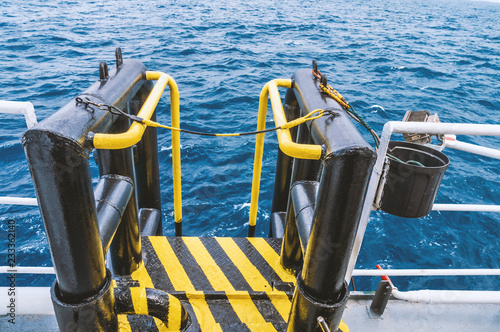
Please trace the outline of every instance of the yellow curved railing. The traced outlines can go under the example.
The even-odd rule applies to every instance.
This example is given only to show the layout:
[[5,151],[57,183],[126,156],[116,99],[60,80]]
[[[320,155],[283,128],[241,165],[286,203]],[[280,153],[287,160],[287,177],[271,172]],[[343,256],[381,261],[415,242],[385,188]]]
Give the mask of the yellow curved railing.
[[[270,97],[276,127],[280,127],[286,125],[287,123],[278,89],[278,87],[292,88],[292,80],[288,79],[276,79],[267,83],[261,91],[259,105],[258,122],[257,131],[265,129],[268,102]],[[277,133],[278,137],[279,146],[283,153],[294,158],[309,159],[320,160],[322,153],[322,147],[318,145],[304,144],[293,143],[289,129],[278,129]],[[252,228],[256,226],[262,162],[264,145],[264,133],[257,134],[254,162],[249,224]]]
[[[170,91],[171,113],[171,126],[180,128],[179,93],[177,85],[173,78],[166,74],[161,72],[146,71],[146,80],[157,80],[152,90],[140,110],[137,116],[143,119],[150,119],[154,112],[161,96],[168,84]],[[124,133],[114,134],[107,134],[97,133],[94,135],[93,142],[94,147],[100,149],[120,149],[130,147],[137,143],[141,140],[147,125],[137,122],[133,122],[128,131]],[[174,199],[174,218],[176,223],[182,223],[182,203],[181,180],[180,136],[180,132],[172,131],[172,152]]]
[[[267,83],[263,88],[260,95],[258,117],[257,131],[265,130],[268,102],[270,98],[276,127],[282,127],[277,131],[279,146],[283,153],[295,158],[319,160],[322,155],[322,147],[318,145],[293,143],[289,128],[295,125],[293,121],[288,123],[285,116],[278,87],[292,88],[292,79],[275,79]],[[137,115],[138,118],[149,120],[153,114],[164,90],[168,84],[170,90],[171,112],[171,127],[180,128],[179,95],[179,90],[173,78],[162,72],[146,71],[146,80],[156,80],[155,85]],[[133,122],[126,133],[110,134],[96,133],[93,138],[93,146],[98,149],[120,149],[133,146],[141,140],[147,125],[139,122]],[[180,158],[180,132],[172,129],[172,157],[174,197],[174,216],[176,224],[182,222],[181,163]],[[256,227],[257,212],[264,144],[264,133],[259,133],[256,138],[249,223],[251,227]]]

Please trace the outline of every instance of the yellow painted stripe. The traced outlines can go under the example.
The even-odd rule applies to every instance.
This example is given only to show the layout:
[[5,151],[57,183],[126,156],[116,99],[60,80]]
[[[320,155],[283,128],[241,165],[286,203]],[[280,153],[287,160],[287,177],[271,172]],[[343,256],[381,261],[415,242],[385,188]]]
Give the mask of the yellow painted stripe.
[[191,304],[200,325],[202,331],[207,331],[222,332],[220,325],[216,322],[205,299],[205,295],[201,292],[194,292],[186,294],[188,299]]
[[271,323],[266,322],[262,315],[256,307],[252,300],[250,296],[247,292],[241,292],[236,298],[228,294],[227,296],[234,310],[242,322],[246,323],[248,328],[252,331],[277,331]]
[[339,325],[339,330],[343,332],[349,332],[349,328],[348,327],[342,319],[341,322]]
[[170,330],[180,330],[181,326],[181,324],[182,306],[180,302],[176,297],[170,296],[169,299],[168,325],[168,326]]
[[272,292],[267,292],[267,294],[272,303],[281,316],[284,321],[287,322],[288,320],[291,308],[291,302],[288,296],[285,292],[281,291],[274,291]]
[[138,281],[143,288],[154,288],[153,282],[152,281],[145,267],[143,262],[141,262],[141,264],[138,269],[131,274],[132,279]]
[[159,332],[175,331],[179,331],[181,329],[179,328],[175,329],[167,328],[163,322],[159,319],[155,317],[153,317],[155,324]]
[[195,259],[203,271],[215,291],[235,291],[232,285],[223,272],[213,259],[199,238],[193,237],[183,237],[184,242]]
[[[272,291],[271,287],[265,278],[261,274],[259,270],[254,266],[244,253],[234,241],[232,238],[217,238],[218,242],[232,261],[236,266],[250,285],[254,291],[263,291],[267,293],[272,303],[280,314],[285,322],[287,321],[291,307],[290,301],[288,297],[284,292],[276,291]],[[269,247],[273,252],[275,251]]]
[[[189,237],[183,237],[183,240],[193,256],[205,274],[215,291],[225,291],[234,292],[235,290],[233,286],[208,252],[199,238]],[[267,323],[251,299],[247,292],[243,292],[236,298],[229,295],[227,297],[236,314],[243,323],[248,324],[254,323],[267,325]]]
[[247,238],[248,240],[257,250],[274,270],[282,280],[284,282],[291,282],[295,283],[296,281],[295,276],[287,272],[281,265],[279,256],[274,250],[266,241],[264,238],[252,237],[254,238]]
[[230,259],[236,266],[254,291],[270,291],[271,287],[265,278],[261,274],[259,270],[253,265],[243,252],[234,241],[232,238],[216,238],[216,239]]
[[165,237],[149,237],[149,239],[173,286],[176,291],[186,291],[187,298],[192,306],[198,321],[203,331],[211,331],[215,325],[214,331],[222,331],[213,316],[202,292],[197,292],[194,287],[180,262],[174,252],[168,241]]
[[149,239],[170,280],[172,284],[176,291],[195,291],[195,289],[191,282],[182,265],[175,254],[168,241],[165,237],[149,237]]
[[149,313],[148,309],[146,293],[146,289],[142,287],[130,287],[130,290],[135,313],[136,314],[148,315]]
[[118,331],[123,332],[132,332],[132,330],[129,322],[127,318],[127,315],[118,315]]

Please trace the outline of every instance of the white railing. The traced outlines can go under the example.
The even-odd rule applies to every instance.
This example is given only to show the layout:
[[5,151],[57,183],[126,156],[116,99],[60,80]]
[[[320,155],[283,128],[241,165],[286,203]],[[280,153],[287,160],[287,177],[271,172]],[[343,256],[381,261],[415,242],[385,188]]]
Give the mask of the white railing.
[[[392,133],[409,133],[439,135],[444,135],[449,141],[453,141],[455,135],[500,136],[500,125],[472,124],[440,123],[405,122],[388,122],[384,126],[380,144],[377,153],[377,159],[370,180],[365,201],[360,220],[360,224],[357,233],[346,276],[346,280],[348,283],[353,275],[368,275],[377,276],[388,275],[409,276],[438,275],[431,272],[436,271],[449,273],[444,275],[498,275],[498,270],[492,269],[490,273],[485,274],[488,269],[472,270],[394,270],[396,271],[388,270],[359,273],[366,270],[354,270],[355,264],[358,256],[369,219],[370,213],[374,208],[373,204],[376,196],[385,163],[388,146]],[[469,211],[492,212],[500,212],[500,205],[445,204],[434,204],[433,210],[446,211]],[[448,144],[446,138],[444,146],[446,146],[465,151],[498,159],[500,159],[500,151],[496,149],[488,148],[461,142]],[[480,274],[460,274],[463,273],[470,273],[474,271],[481,271]]]
[[[30,128],[37,124],[37,120],[34,108],[31,102],[22,102],[6,101],[0,100],[0,113],[13,114],[17,114],[24,115],[27,127]],[[37,198],[29,198],[15,197],[5,196],[0,198],[0,204],[11,205],[19,205],[38,206]]]
[[[352,276],[500,276],[500,269],[394,269],[386,270],[376,269],[372,270],[360,269],[355,269],[352,274]],[[41,267],[17,266],[13,268],[6,266],[0,266],[0,273],[33,274],[55,274],[55,271],[53,267]]]
[[19,114],[24,115],[26,123],[28,128],[30,128],[37,124],[37,120],[34,108],[31,102],[22,102],[8,101],[0,100],[0,113],[15,114]]

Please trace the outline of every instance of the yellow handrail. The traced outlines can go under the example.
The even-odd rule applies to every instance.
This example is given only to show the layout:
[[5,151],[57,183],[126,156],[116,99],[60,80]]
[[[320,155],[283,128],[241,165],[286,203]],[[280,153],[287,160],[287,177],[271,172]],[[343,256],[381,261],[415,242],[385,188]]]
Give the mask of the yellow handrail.
[[[294,158],[320,160],[322,153],[322,147],[318,145],[293,143],[284,112],[278,87],[292,88],[292,79],[276,79],[267,83],[263,88],[260,95],[257,131],[265,130],[268,101],[270,97],[276,127],[283,127],[277,131],[279,146],[283,153]],[[171,127],[180,128],[179,100],[179,92],[175,81],[167,74],[160,72],[153,72],[147,71],[146,80],[157,80],[156,84],[144,103],[137,116],[143,119],[149,120],[153,113],[166,86],[170,87],[171,111]],[[134,121],[127,132],[118,134],[109,134],[95,133],[93,140],[94,147],[100,149],[120,149],[132,146],[140,141],[147,125]],[[180,159],[180,131],[172,130],[172,154],[174,198],[174,215],[175,223],[180,224],[182,220],[181,164]],[[259,133],[256,138],[256,142],[249,223],[250,227],[254,228],[256,224],[261,172],[264,144],[264,133]]]
[[[286,125],[287,123],[278,89],[278,87],[292,88],[292,80],[288,79],[276,79],[267,83],[263,88],[260,95],[257,131],[265,129],[268,100],[270,98],[276,127],[280,127]],[[288,127],[287,129],[281,129],[277,130],[279,146],[283,153],[295,158],[320,160],[322,154],[322,147],[318,145],[293,143]],[[264,133],[257,134],[254,161],[251,200],[249,222],[249,226],[253,229],[256,225],[259,193],[264,144]]]
[[[179,95],[179,91],[176,82],[167,74],[160,72],[146,71],[146,80],[157,80],[152,90],[140,110],[137,116],[144,119],[150,119],[167,84],[170,90],[171,116],[171,126],[180,128]],[[141,140],[147,126],[138,122],[133,122],[128,131],[124,133],[116,134],[107,134],[97,133],[94,135],[93,142],[94,147],[98,149],[121,149],[133,146]],[[172,152],[174,199],[174,218],[176,223],[182,223],[182,203],[181,180],[180,141],[180,133],[176,131],[172,131]]]

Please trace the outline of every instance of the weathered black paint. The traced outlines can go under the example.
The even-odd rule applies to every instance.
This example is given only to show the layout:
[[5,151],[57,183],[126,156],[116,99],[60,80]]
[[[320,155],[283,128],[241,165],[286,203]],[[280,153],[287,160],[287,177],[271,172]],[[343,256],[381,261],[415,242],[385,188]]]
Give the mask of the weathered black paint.
[[286,212],[282,211],[283,212],[274,212],[271,214],[270,221],[271,230],[270,233],[270,237],[277,238],[283,238],[285,229],[286,216]]
[[131,179],[120,175],[109,174],[101,177],[95,189],[94,193],[96,204],[97,217],[102,244],[105,256],[120,222],[125,209],[132,195],[134,187]]
[[[317,202],[311,231],[302,269],[298,279],[298,285],[292,306],[289,323],[288,331],[313,331],[312,324],[316,326],[316,313],[322,305],[331,305],[341,303],[347,291],[344,280],[358,225],[369,179],[375,159],[375,153],[355,127],[350,118],[338,103],[319,91],[319,81],[315,79],[310,70],[300,70],[294,76],[294,91],[303,115],[309,114],[317,109],[329,110],[332,114],[307,123],[314,144],[323,145],[326,150],[321,175]],[[333,312],[326,311],[322,316],[329,323],[331,330],[336,330],[342,313],[345,305],[339,305]],[[314,323],[309,323],[312,316]]]
[[[146,288],[146,298],[148,314],[149,315],[157,318],[164,322],[165,326],[169,327],[169,319],[180,319],[181,325],[179,330],[184,331],[190,323],[190,316],[181,302],[181,308],[180,317],[176,317],[176,312],[175,311],[169,316],[171,310],[170,305],[171,300],[176,298],[162,290],[150,288]],[[130,289],[127,287],[117,287],[115,290],[115,307],[118,314],[124,314],[131,315],[138,314],[134,307]]]
[[[287,270],[295,274],[302,269],[303,257],[295,216],[295,211],[292,200],[288,199],[286,223],[285,233],[283,239],[283,244],[280,259],[282,266]],[[293,185],[296,181],[317,181],[319,178],[321,170],[321,161],[317,160],[294,159],[293,165],[292,176],[290,183]],[[313,144],[308,128],[306,124],[299,125],[297,142],[303,144]]]
[[[386,175],[380,207],[384,211],[397,216],[409,218],[418,218],[427,215],[432,209],[438,191],[445,172],[449,164],[449,158],[441,152],[429,147],[414,143],[406,142],[390,141],[387,152],[405,163],[389,158],[389,168]],[[416,161],[424,165],[424,167],[406,163],[411,160]]]
[[[293,158],[284,154],[279,148],[278,150],[273,194],[272,209],[271,213],[278,212],[282,212],[286,211],[288,203],[288,192],[289,194],[291,176],[293,165]],[[289,122],[300,117],[300,109],[292,89],[288,89],[285,96],[284,112],[287,120]],[[290,129],[292,141],[296,141],[297,135],[297,126]],[[272,233],[269,237],[273,237]]]
[[54,281],[50,290],[55,314],[59,329],[62,332],[112,331],[118,331],[118,323],[117,316],[114,309],[115,298],[111,275],[109,269],[107,271],[105,283],[98,293],[78,303],[67,303],[61,297],[58,281]]
[[158,209],[142,208],[139,211],[139,223],[141,236],[155,236],[158,228],[158,225],[161,221],[161,213]]
[[[100,317],[111,317],[113,313],[113,303],[104,299],[108,292],[104,290],[109,280],[106,276],[103,251],[98,225],[95,201],[88,158],[92,147],[87,140],[89,132],[102,133],[107,132],[116,117],[105,111],[75,103],[74,99],[58,111],[26,132],[23,137],[23,144],[28,161],[46,232],[57,279],[57,291],[53,292],[52,299],[56,307],[58,302],[74,305],[75,317],[86,312],[84,308],[89,301],[99,302],[95,314],[87,319],[74,319],[78,326],[72,330],[88,330],[85,326],[98,326]],[[110,70],[106,79],[98,81],[78,96],[84,100],[88,98],[94,102],[108,104],[123,109],[143,84],[143,74],[146,69],[142,63],[129,59],[123,63],[118,72],[114,69]],[[92,322],[93,317],[98,320]],[[63,320],[58,324],[65,324]],[[103,330],[110,330],[104,326]]]
[[[80,300],[99,291],[104,282],[105,273],[103,252],[97,224],[95,204],[88,160],[90,149],[85,143],[88,132],[106,132],[114,120],[110,113],[95,108],[78,105],[72,100],[57,112],[26,132],[22,139],[28,161],[46,230],[61,294],[65,298],[70,298],[71,302]],[[128,100],[137,92],[141,85],[145,67],[138,61],[129,60],[124,63],[118,76],[115,70],[110,70],[110,76],[105,84],[99,80],[79,96],[87,97],[93,100],[123,108]]]
[[[136,184],[139,209],[146,208],[160,210],[160,220],[157,226],[155,235],[162,235],[161,208],[160,180],[159,171],[158,147],[157,136],[157,129],[153,127],[147,127],[140,142],[136,143],[136,157],[135,162]],[[131,114],[137,114],[153,88],[152,82],[147,81],[141,88],[130,104]],[[151,121],[156,121],[156,110],[151,117]]]
[[330,303],[316,299],[308,294],[304,287],[305,286],[300,274],[297,276],[297,283],[292,303],[288,325],[287,332],[308,331],[314,331],[318,332],[322,331],[317,319],[321,315],[331,331],[337,331],[342,318],[342,315],[349,296],[349,291],[347,283],[345,281],[339,295],[339,299]]
[[[137,269],[142,259],[141,254],[141,248],[138,219],[138,207],[136,191],[133,191],[132,195],[122,216],[122,218],[109,249],[109,253],[112,273],[118,275],[128,275]],[[112,150],[97,149],[99,163],[98,167],[100,175],[115,174],[131,178],[135,186],[135,169],[132,146],[131,148]],[[117,119],[107,132],[112,133],[118,133],[127,131],[130,126],[130,119],[122,117]],[[124,107],[125,112],[130,113],[129,107]]]
[[307,246],[311,231],[316,204],[319,182],[315,181],[296,181],[291,188],[291,197],[295,211],[295,218],[303,255],[306,253]]
[[390,280],[381,280],[378,285],[370,307],[370,313],[375,316],[381,316],[384,312],[391,294],[392,292],[392,286]]

